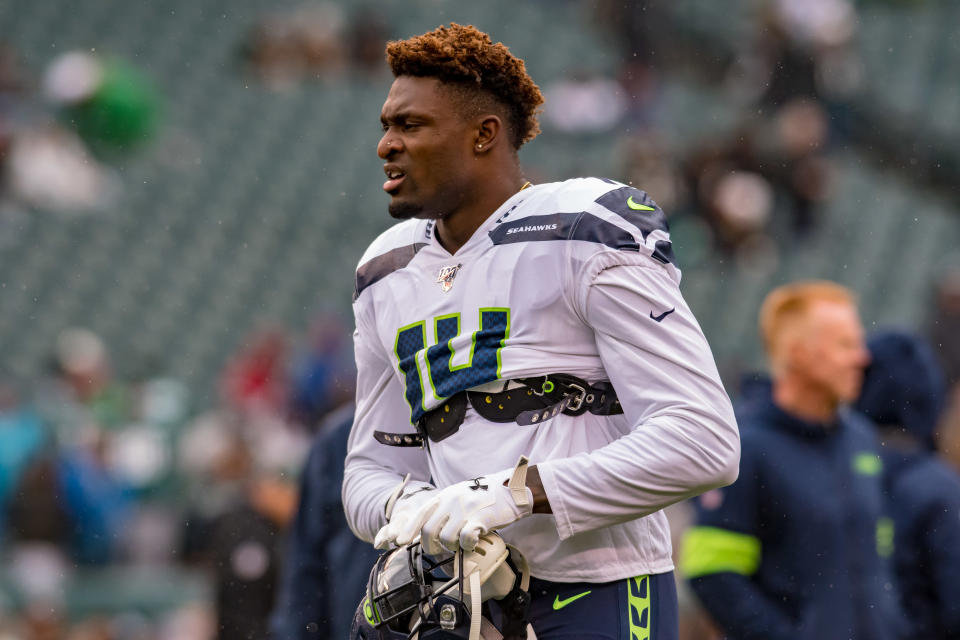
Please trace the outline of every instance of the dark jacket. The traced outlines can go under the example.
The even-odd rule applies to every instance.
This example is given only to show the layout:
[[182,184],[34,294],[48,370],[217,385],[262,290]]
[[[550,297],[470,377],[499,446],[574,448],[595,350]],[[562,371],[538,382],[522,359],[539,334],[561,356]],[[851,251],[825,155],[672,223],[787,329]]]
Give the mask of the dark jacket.
[[313,443],[301,480],[301,496],[297,515],[291,531],[280,597],[271,621],[271,628],[276,640],[313,640],[348,637],[354,612],[364,594],[369,573],[377,558],[377,553],[370,544],[357,539],[348,527],[343,511],[340,494],[349,434],[353,419],[352,407],[334,412],[321,427]]
[[888,450],[883,457],[888,476],[886,485],[895,526],[895,564],[903,609],[912,628],[909,637],[927,640],[960,640],[960,476],[927,452],[906,453]]
[[960,639],[960,476],[936,458],[934,451],[934,433],[945,398],[946,385],[932,349],[926,342],[909,332],[886,331],[873,334],[867,343],[873,360],[867,370],[857,407],[881,427],[880,436],[884,440],[885,487],[890,510],[895,522],[895,564],[904,612],[911,625],[910,637],[937,640]]
[[747,388],[737,412],[742,441],[740,476],[734,485],[702,495],[697,502],[697,523],[686,534],[681,567],[706,609],[730,638],[774,640],[884,640],[903,637],[889,557],[892,552],[892,523],[884,515],[878,442],[868,421],[851,411],[841,411],[833,424],[809,423],[784,412],[773,403],[769,382],[756,382]]
[[215,599],[217,614],[217,640],[264,640],[268,638],[268,618],[275,599],[280,558],[278,539],[281,532],[278,525],[244,500],[219,516],[211,523],[209,543],[215,571]]

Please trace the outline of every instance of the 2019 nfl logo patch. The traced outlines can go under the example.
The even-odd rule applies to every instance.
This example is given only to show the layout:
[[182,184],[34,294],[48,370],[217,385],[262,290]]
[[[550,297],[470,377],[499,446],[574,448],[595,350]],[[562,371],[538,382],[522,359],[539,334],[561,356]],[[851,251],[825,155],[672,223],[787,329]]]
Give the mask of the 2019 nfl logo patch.
[[452,288],[455,277],[462,266],[462,262],[461,264],[444,266],[439,271],[436,282],[440,284],[442,292],[447,292]]

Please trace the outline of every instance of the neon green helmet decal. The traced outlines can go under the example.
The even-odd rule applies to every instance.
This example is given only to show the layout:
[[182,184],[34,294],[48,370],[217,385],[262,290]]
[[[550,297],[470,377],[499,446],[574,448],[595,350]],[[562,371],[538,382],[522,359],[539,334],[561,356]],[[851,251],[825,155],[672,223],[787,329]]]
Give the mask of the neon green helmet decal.
[[376,626],[380,621],[378,613],[369,598],[365,598],[363,604],[364,615],[368,623],[372,626]]

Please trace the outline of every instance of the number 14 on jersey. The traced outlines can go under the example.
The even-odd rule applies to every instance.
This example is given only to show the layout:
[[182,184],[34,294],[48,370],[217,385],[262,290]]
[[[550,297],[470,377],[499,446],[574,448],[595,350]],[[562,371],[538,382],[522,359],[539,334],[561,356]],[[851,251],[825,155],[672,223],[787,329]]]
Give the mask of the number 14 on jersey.
[[399,369],[405,380],[405,397],[411,409],[411,423],[416,423],[427,410],[424,404],[424,380],[428,383],[435,399],[439,401],[463,390],[499,379],[501,371],[501,351],[510,333],[510,310],[506,308],[480,308],[479,313],[479,329],[471,334],[469,357],[466,364],[453,365],[455,350],[452,343],[461,335],[461,315],[457,313],[435,317],[433,321],[436,343],[428,347],[426,320],[413,323],[399,329],[396,336],[395,349]]

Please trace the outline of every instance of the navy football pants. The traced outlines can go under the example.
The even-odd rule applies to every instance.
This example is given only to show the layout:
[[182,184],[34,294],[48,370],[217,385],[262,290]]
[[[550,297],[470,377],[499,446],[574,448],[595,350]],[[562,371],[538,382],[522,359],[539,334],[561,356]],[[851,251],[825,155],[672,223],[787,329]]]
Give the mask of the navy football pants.
[[673,572],[661,574],[647,575],[606,583],[568,583],[550,582],[533,578],[529,587],[532,598],[530,620],[539,640],[678,640],[678,602]]

